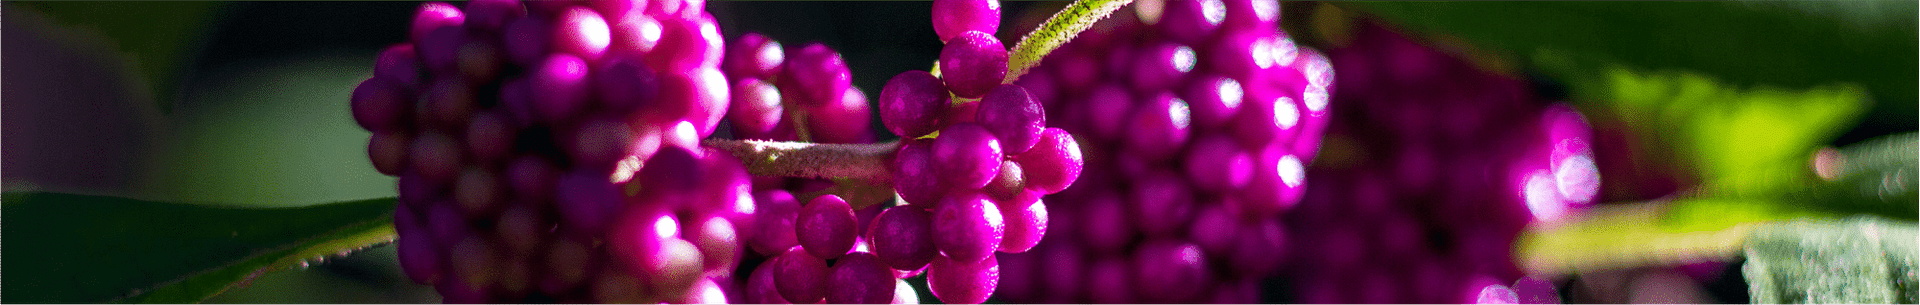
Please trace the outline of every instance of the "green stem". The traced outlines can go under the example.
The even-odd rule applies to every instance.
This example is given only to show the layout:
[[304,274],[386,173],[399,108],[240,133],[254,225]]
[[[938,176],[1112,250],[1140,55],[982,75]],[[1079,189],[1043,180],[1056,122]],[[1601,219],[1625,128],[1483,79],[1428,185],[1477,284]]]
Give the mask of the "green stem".
[[1025,36],[1011,51],[1008,72],[1002,83],[1012,83],[1027,72],[1048,54],[1097,22],[1107,17],[1120,8],[1132,2],[1132,0],[1078,0],[1051,17],[1043,24]]
[[850,179],[891,184],[890,164],[892,156],[899,146],[898,142],[855,144],[832,144],[747,140],[709,139],[702,142],[702,146],[728,153],[740,159],[752,175],[760,176],[845,179]]

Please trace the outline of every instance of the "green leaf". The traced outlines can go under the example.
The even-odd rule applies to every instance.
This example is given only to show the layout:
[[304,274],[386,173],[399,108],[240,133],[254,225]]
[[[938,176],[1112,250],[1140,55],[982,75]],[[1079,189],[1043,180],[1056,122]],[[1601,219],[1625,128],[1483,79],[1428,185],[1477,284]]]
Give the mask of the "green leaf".
[[1911,55],[1920,51],[1915,1],[1728,1],[1724,2],[1340,2],[1340,6],[1368,12],[1419,33],[1454,36],[1510,58],[1527,58],[1543,51],[1658,71],[1691,71],[1708,74],[1739,86],[1763,84],[1797,91],[1837,83],[1860,84],[1879,102],[1869,114],[1875,122],[1897,122],[1906,126],[1888,126],[1909,131],[1916,116],[1916,82],[1920,82],[1920,58]]
[[1598,116],[1614,118],[1639,141],[1651,142],[1644,147],[1663,147],[1675,149],[1677,166],[1695,171],[1703,189],[1716,195],[1765,196],[1786,192],[1815,182],[1808,159],[1813,153],[1855,122],[1867,106],[1866,93],[1855,85],[1833,84],[1802,90],[1792,90],[1769,86],[1739,86],[1696,73],[1679,71],[1643,72],[1623,66],[1554,52],[1543,52],[1535,58],[1540,69],[1566,80],[1573,99]]
[[1920,252],[1920,233],[1913,222],[1893,221],[1876,217],[1853,217],[1836,221],[1801,221],[1773,224],[1757,228],[1749,238],[1745,252],[1748,259],[1743,269],[1753,303],[1917,303],[1915,283],[1920,283],[1920,277],[1916,277],[1916,252]]
[[1550,274],[1654,265],[1675,265],[1706,260],[1726,260],[1736,256],[1744,246],[1751,255],[1756,227],[1777,227],[1769,223],[1797,219],[1832,219],[1855,214],[1868,214],[1912,221],[1916,215],[1915,174],[1920,166],[1913,156],[1920,153],[1920,135],[1909,133],[1864,142],[1841,149],[1835,161],[1833,180],[1793,187],[1761,195],[1700,191],[1672,201],[1599,206],[1566,223],[1541,225],[1529,228],[1516,245],[1520,263],[1531,273]]
[[1004,83],[1012,83],[1034,66],[1038,65],[1045,56],[1118,9],[1132,2],[1132,0],[1078,0],[1051,17],[1044,23],[1028,34],[1010,50],[1009,69]]
[[1702,227],[1683,222],[1665,222],[1660,220],[1673,212],[1674,204],[1665,202],[1600,205],[1564,223],[1530,227],[1516,243],[1517,262],[1530,274],[1560,274],[1653,265],[1677,265],[1691,262],[1728,259],[1737,256],[1743,239],[1751,229],[1753,221],[1773,219],[1773,214],[1755,213],[1721,216],[1732,225]]
[[253,209],[224,206],[157,202],[111,197],[51,193],[7,193],[0,196],[0,212],[7,216],[0,230],[13,232],[1,247],[8,249],[2,291],[8,303],[84,303],[121,302],[194,303],[243,283],[266,272],[302,266],[316,260],[391,241],[395,237],[391,225],[395,199],[389,198],[333,203],[294,208]]

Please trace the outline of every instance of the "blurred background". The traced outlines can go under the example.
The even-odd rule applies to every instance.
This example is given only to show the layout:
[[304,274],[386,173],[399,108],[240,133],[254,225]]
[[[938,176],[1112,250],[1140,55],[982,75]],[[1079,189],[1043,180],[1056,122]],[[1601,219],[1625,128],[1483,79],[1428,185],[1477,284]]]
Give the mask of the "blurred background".
[[[41,191],[121,196],[162,201],[219,203],[258,206],[290,206],[394,196],[394,179],[375,172],[364,155],[368,133],[354,125],[346,102],[355,85],[370,76],[375,55],[382,47],[404,41],[415,2],[20,2],[4,3],[0,86],[0,185],[6,192]],[[926,69],[937,57],[940,46],[928,22],[930,2],[845,2],[717,1],[707,3],[729,40],[751,30],[792,46],[818,40],[843,53],[852,71],[854,84],[874,97],[885,80],[900,71]],[[402,277],[390,246],[380,246],[298,270],[267,274],[243,288],[214,297],[213,303],[419,303],[439,301],[430,288]],[[1744,302],[1744,286],[1738,279],[1698,282],[1698,274],[1738,273],[1738,263],[1669,269],[1638,269],[1583,276],[1585,287],[1562,292],[1588,302]],[[1874,92],[1874,107],[1830,144],[1843,145],[1916,128],[1914,89]],[[1001,40],[1012,41],[1067,2],[1005,2]],[[1286,2],[1284,24],[1311,47],[1304,14],[1313,3]],[[1691,285],[1690,295],[1637,297],[1628,291],[1660,292],[1672,285]],[[1880,13],[1914,13],[1911,2]],[[1910,53],[1890,64],[1913,67]],[[1851,25],[1877,29],[1883,24]],[[1910,16],[1904,32],[1913,33]]]

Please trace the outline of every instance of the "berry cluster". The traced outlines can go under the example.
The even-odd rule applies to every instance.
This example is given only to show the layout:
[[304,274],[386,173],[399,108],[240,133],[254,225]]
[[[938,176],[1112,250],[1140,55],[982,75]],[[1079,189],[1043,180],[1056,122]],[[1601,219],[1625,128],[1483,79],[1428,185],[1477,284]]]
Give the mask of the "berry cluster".
[[783,49],[780,43],[758,33],[746,33],[730,45],[722,65],[730,83],[733,96],[732,108],[727,116],[734,138],[751,140],[802,141],[825,143],[866,143],[875,140],[869,129],[871,112],[866,94],[851,85],[851,73],[841,55],[825,45],[817,42],[793,49]]
[[935,0],[932,14],[935,31],[945,44],[938,61],[938,73],[909,70],[890,79],[879,94],[879,112],[884,127],[902,139],[892,163],[894,188],[902,202],[881,212],[864,231],[876,261],[905,277],[924,270],[930,290],[944,303],[983,303],[999,285],[1000,270],[996,252],[1015,253],[1028,251],[1046,234],[1049,213],[1039,197],[1066,189],[1080,174],[1082,163],[1077,140],[1062,129],[1047,128],[1046,114],[1039,101],[1022,86],[1004,83],[1008,69],[1008,48],[991,34],[998,29],[1000,10],[996,0]]
[[1327,140],[1351,157],[1341,162],[1325,162],[1310,175],[1316,183],[1297,211],[1288,215],[1289,230],[1318,233],[1300,236],[1300,242],[1317,246],[1295,248],[1289,258],[1297,265],[1292,276],[1296,301],[1311,303],[1466,303],[1516,300],[1504,285],[1521,277],[1512,255],[1512,244],[1527,224],[1555,221],[1592,201],[1599,189],[1599,177],[1590,146],[1591,132],[1581,114],[1565,104],[1550,104],[1533,97],[1526,82],[1477,68],[1471,63],[1423,45],[1379,25],[1367,24],[1354,31],[1350,44],[1328,50],[1342,88],[1332,98],[1345,114],[1335,119]]
[[746,169],[729,155],[702,150],[696,141],[711,134],[727,109],[729,90],[719,68],[723,45],[715,22],[699,0],[518,1],[514,0],[473,0],[460,7],[435,1],[421,6],[413,22],[409,41],[386,49],[378,58],[373,77],[357,86],[350,102],[356,122],[373,133],[368,150],[372,162],[380,173],[397,176],[400,203],[394,215],[402,267],[411,279],[434,285],[447,302],[606,302],[610,303],[723,302],[741,251],[737,228],[749,222],[753,206]]
[[1101,22],[1051,54],[1019,82],[1052,111],[1046,118],[1082,139],[1088,165],[1084,179],[1064,191],[1046,198],[1058,207],[1054,214],[1059,234],[1025,255],[1010,255],[1004,260],[1003,297],[1012,302],[1112,303],[1258,302],[1259,281],[1279,271],[1288,239],[1279,216],[1301,200],[1307,178],[1304,169],[1318,151],[1320,134],[1328,122],[1327,94],[1333,77],[1328,61],[1313,50],[1298,47],[1277,26],[1280,4],[1270,0],[1164,1],[1157,12],[1138,5]]
[[[870,240],[859,235],[884,207],[865,202],[858,213],[847,200],[828,191],[834,183],[825,179],[755,177],[754,195],[758,204],[754,229],[743,237],[755,252],[758,264],[747,278],[746,303],[877,303],[918,301],[911,288],[864,246]],[[862,143],[874,140],[867,128],[871,115],[865,94],[850,85],[850,72],[839,54],[823,44],[813,43],[796,49],[783,49],[780,43],[757,33],[746,33],[733,42],[722,65],[731,81],[734,98],[728,120],[735,139],[783,141],[816,141],[826,143]]]

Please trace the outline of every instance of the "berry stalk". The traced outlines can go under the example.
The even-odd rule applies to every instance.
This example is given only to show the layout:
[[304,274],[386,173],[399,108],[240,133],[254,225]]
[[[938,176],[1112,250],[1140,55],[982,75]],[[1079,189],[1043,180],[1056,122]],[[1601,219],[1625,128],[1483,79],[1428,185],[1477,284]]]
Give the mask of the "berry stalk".
[[1024,37],[1013,47],[1008,67],[1003,83],[1011,84],[1021,76],[1040,63],[1041,59],[1099,21],[1109,16],[1118,9],[1131,3],[1133,0],[1079,0],[1049,18],[1045,23]]
[[893,153],[898,150],[899,142],[848,144],[838,144],[720,139],[707,139],[702,142],[702,146],[729,153],[744,162],[749,173],[756,176],[819,178],[847,178],[879,183],[892,181],[892,174],[888,171]]

